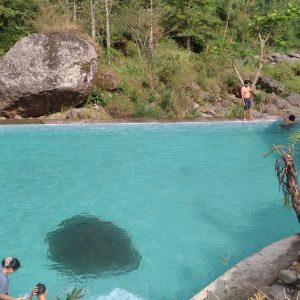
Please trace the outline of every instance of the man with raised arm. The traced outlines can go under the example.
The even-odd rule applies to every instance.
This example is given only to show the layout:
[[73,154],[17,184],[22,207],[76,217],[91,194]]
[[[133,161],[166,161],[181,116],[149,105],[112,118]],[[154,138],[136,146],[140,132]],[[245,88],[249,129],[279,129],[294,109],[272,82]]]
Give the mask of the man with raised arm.
[[246,80],[244,81],[244,85],[241,89],[241,91],[242,101],[244,109],[244,113],[243,115],[244,121],[247,120],[246,114],[247,116],[248,114],[248,119],[253,121],[253,117],[251,115],[251,107],[252,103],[251,96],[251,90],[250,83],[252,83],[248,80]]

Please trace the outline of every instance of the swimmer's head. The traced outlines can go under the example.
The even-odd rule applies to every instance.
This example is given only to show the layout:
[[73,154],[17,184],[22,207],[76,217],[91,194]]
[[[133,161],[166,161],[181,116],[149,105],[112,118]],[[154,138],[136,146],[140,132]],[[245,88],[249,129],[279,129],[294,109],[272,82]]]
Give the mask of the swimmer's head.
[[20,266],[20,263],[18,259],[16,258],[6,257],[8,258],[4,258],[1,263],[2,268],[6,268],[7,269],[9,273],[15,272]]
[[290,121],[294,122],[295,120],[295,115],[291,114],[292,115],[288,115],[290,116],[288,117]]
[[37,296],[42,295],[46,293],[46,286],[44,284],[40,283],[39,283],[35,286],[36,292],[36,294]]

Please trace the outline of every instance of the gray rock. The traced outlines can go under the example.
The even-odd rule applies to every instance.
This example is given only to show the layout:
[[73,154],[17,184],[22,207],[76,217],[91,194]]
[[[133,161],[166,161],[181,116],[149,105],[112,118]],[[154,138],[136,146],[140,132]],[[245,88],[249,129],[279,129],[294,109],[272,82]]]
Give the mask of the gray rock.
[[115,91],[119,89],[121,85],[121,82],[117,73],[114,71],[110,69],[100,72],[98,79],[98,83],[100,87],[104,90],[109,91]]
[[272,63],[284,62],[291,63],[298,61],[300,59],[300,55],[299,53],[289,52],[291,53],[282,54],[278,53],[274,53],[272,54],[267,57],[267,60]]
[[17,114],[23,117],[38,117],[49,112],[58,112],[72,106],[77,106],[85,102],[87,98],[97,66],[97,54],[95,48],[88,42],[72,34],[65,33],[47,34],[33,34],[20,40],[12,47],[0,62],[0,116],[12,117]]
[[286,96],[286,100],[291,104],[295,106],[296,106],[300,107],[300,95],[297,93],[292,92],[287,98]]
[[289,103],[286,99],[276,95],[274,95],[273,98],[273,102],[277,107],[279,109],[289,109],[291,106],[290,101]]
[[204,118],[211,118],[214,117],[210,114],[204,113],[202,112],[200,116]]
[[186,85],[186,87],[187,89],[193,91],[197,91],[201,90],[200,86],[194,81],[190,82]]
[[105,113],[105,111],[103,107],[98,105],[93,105],[93,110],[96,110],[94,111]]
[[268,105],[266,109],[266,112],[270,115],[276,115],[278,114],[278,110],[276,106],[276,105],[271,103],[271,104]]
[[286,269],[287,270],[282,270],[279,274],[279,279],[283,281],[284,283],[288,284],[292,284],[296,282],[298,278],[297,279],[297,274],[294,270]]
[[290,295],[294,295],[295,293],[295,289],[291,287],[287,287],[286,289],[286,293]]
[[201,106],[197,103],[193,102],[192,105],[194,110],[196,110]]
[[268,76],[264,76],[259,79],[258,83],[261,87],[261,88],[270,93],[274,93],[279,94],[283,92],[284,90],[284,86],[278,81]]
[[[269,286],[274,283],[277,278],[280,271],[289,267],[294,260],[297,259],[297,253],[300,248],[300,235],[294,235],[272,244],[263,249],[259,252],[247,258],[239,263],[221,276],[190,299],[195,300],[208,300],[211,298],[207,296],[213,294],[221,300],[228,298],[224,285],[227,283],[230,291],[230,300],[239,300],[248,299],[249,295],[253,295],[258,289],[256,288],[264,285]],[[279,286],[279,291],[284,291],[282,286]],[[276,299],[283,300],[285,297]]]
[[285,299],[285,288],[282,286],[278,284],[276,284],[272,286],[267,296],[271,299],[276,300],[281,300]]
[[291,52],[286,55],[292,58],[295,58],[300,59],[300,53],[292,52]]
[[79,119],[85,119],[85,114],[81,111],[79,111],[78,114],[77,114]]
[[263,114],[260,112],[256,110],[252,110],[252,115],[255,119],[256,118],[262,117]]

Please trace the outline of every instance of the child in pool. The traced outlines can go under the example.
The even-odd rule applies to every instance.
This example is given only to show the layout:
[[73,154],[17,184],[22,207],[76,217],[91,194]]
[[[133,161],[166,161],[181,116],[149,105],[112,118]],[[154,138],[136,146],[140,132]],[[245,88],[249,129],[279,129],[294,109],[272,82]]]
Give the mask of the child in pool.
[[32,300],[32,296],[36,296],[39,300],[47,300],[47,290],[45,285],[40,283],[38,283],[34,288],[30,295],[29,295],[28,299],[31,300]]

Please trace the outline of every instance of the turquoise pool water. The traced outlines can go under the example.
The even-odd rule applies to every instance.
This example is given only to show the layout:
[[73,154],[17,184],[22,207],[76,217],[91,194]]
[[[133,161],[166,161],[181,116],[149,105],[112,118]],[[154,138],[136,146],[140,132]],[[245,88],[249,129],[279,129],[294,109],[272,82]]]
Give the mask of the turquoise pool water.
[[[22,268],[10,278],[11,294],[16,296],[26,294],[37,281],[47,284],[50,300],[75,286],[84,287],[88,292],[87,299],[142,299],[155,300],[188,299],[227,269],[221,258],[230,254],[229,267],[271,242],[298,231],[299,226],[292,210],[284,210],[273,169],[274,157],[263,159],[261,154],[269,149],[272,144],[286,141],[291,129],[281,128],[278,123],[268,122],[252,123],[228,122],[224,123],[154,124],[59,125],[0,126],[0,183],[1,195],[0,208],[1,256],[14,256],[20,259]],[[91,214],[105,221],[110,221],[127,232],[141,256],[139,268],[125,274],[101,277],[89,276],[69,276],[52,268],[52,264],[47,255],[48,247],[45,237],[63,220],[79,214]]]

